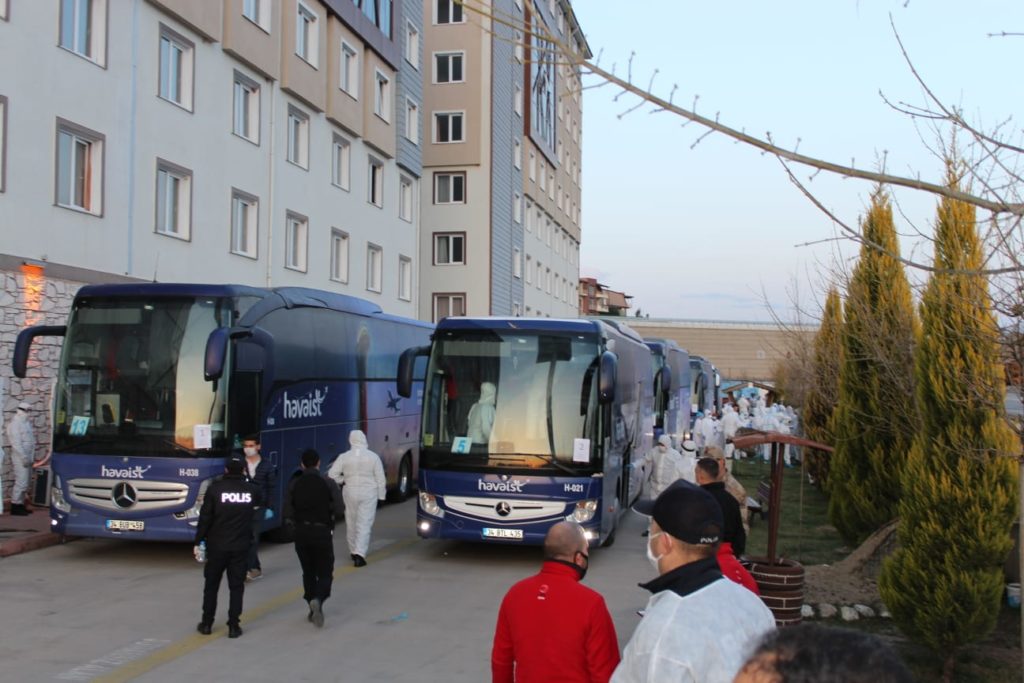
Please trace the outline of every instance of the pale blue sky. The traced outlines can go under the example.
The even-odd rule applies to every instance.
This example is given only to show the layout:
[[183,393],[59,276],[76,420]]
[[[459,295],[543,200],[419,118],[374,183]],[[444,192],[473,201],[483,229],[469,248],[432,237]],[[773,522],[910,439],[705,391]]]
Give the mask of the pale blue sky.
[[[942,165],[923,145],[934,137],[885,105],[879,94],[921,106],[926,100],[902,58],[890,24],[890,13],[919,72],[941,99],[962,105],[973,120],[992,125],[1024,111],[1019,69],[1024,53],[1024,37],[987,37],[999,31],[1024,31],[1024,3],[1019,0],[774,0],[696,2],[691,0],[575,0],[576,15],[601,66],[623,75],[631,52],[635,50],[633,79],[646,86],[656,67],[655,91],[663,97],[678,83],[675,102],[690,104],[699,93],[698,111],[759,136],[770,130],[776,141],[799,145],[802,153],[871,168],[886,150],[888,171],[942,180]],[[610,287],[635,295],[634,304],[653,316],[745,321],[770,319],[761,292],[780,309],[788,307],[792,279],[799,279],[804,297],[812,293],[807,283],[838,254],[834,242],[807,248],[793,245],[833,237],[832,223],[791,185],[778,161],[716,134],[689,148],[704,131],[668,113],[650,114],[650,107],[616,118],[637,101],[626,96],[613,103],[614,88],[586,90],[584,103],[582,276],[595,276]],[[845,221],[855,226],[868,201],[871,185],[819,174],[809,187]],[[897,216],[898,231],[931,230],[936,201],[930,196],[901,190],[896,196],[905,218]],[[915,258],[930,260],[930,247],[917,240]],[[905,239],[905,255],[915,248],[915,240]],[[848,243],[844,255],[856,253]]]

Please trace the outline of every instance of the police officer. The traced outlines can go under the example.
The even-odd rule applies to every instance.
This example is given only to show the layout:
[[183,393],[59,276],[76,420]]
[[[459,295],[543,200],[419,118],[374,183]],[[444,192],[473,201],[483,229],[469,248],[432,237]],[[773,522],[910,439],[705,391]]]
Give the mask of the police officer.
[[322,606],[331,593],[334,565],[333,529],[337,518],[343,514],[344,506],[340,490],[336,482],[319,472],[320,457],[315,449],[307,449],[301,456],[302,473],[290,481],[284,504],[284,521],[294,526],[294,547],[302,568],[304,595],[309,607],[308,620],[314,623],[318,628],[323,626],[324,620]]
[[248,554],[250,549],[252,520],[255,510],[262,502],[259,490],[244,478],[244,462],[239,459],[229,459],[226,464],[224,476],[214,481],[207,489],[200,512],[195,538],[195,552],[198,559],[200,542],[207,542],[207,560],[204,572],[205,581],[203,598],[202,619],[196,630],[205,635],[211,634],[221,579],[226,569],[230,594],[228,617],[228,638],[238,638],[242,633],[239,623],[242,606]]

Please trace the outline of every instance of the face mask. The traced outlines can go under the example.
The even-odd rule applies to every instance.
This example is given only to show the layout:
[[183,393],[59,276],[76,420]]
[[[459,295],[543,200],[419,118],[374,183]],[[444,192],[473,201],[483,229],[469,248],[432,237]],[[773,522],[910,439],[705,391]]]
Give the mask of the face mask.
[[579,575],[579,580],[582,581],[586,575],[589,565],[589,555],[584,554],[580,551],[578,554],[582,555],[585,561],[585,565],[581,566],[577,564],[576,568]]
[[257,448],[253,447],[246,447],[243,449],[246,456],[249,457],[255,456],[257,453]]
[[646,552],[647,558],[650,562],[655,570],[660,572],[659,563],[660,560],[664,555],[655,556],[651,549],[651,543],[654,539],[663,534],[663,532],[659,532],[650,535],[646,547]]

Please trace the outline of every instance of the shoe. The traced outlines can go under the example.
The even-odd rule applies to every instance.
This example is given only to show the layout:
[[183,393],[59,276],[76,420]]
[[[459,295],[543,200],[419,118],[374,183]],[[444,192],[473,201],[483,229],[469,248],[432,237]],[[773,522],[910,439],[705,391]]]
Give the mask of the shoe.
[[309,611],[307,617],[307,621],[312,622],[313,620],[313,610],[311,605],[310,604]]
[[32,514],[22,505],[12,504],[10,507],[10,514],[13,516],[26,516]]
[[350,560],[351,558],[354,562],[356,560],[357,556],[355,553],[351,553],[353,554],[350,554]]
[[239,625],[228,625],[228,637],[233,639],[241,636],[243,632]]
[[207,622],[200,622],[197,626],[197,630],[200,634],[205,635],[210,635],[212,631],[212,624]]
[[323,616],[321,601],[316,598],[310,600],[311,620],[317,628],[322,628],[324,621],[324,614]]
[[249,569],[246,574],[246,581],[253,581],[262,577],[262,573],[261,569]]
[[353,563],[355,567],[361,567],[366,565],[367,561],[362,556],[358,554],[354,556]]

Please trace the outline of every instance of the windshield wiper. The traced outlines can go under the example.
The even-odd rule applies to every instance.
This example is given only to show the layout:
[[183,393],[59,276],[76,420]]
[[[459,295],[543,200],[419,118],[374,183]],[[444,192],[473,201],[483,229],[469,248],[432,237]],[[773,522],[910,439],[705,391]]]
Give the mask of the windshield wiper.
[[489,458],[503,458],[501,457],[517,458],[532,457],[544,460],[558,468],[574,476],[583,476],[578,470],[562,463],[555,456],[548,454],[519,453],[513,454],[491,454]]
[[191,449],[182,445],[171,439],[163,438],[161,440],[162,442],[171,446],[177,450],[187,453],[191,456],[195,457],[198,453],[198,451]]

